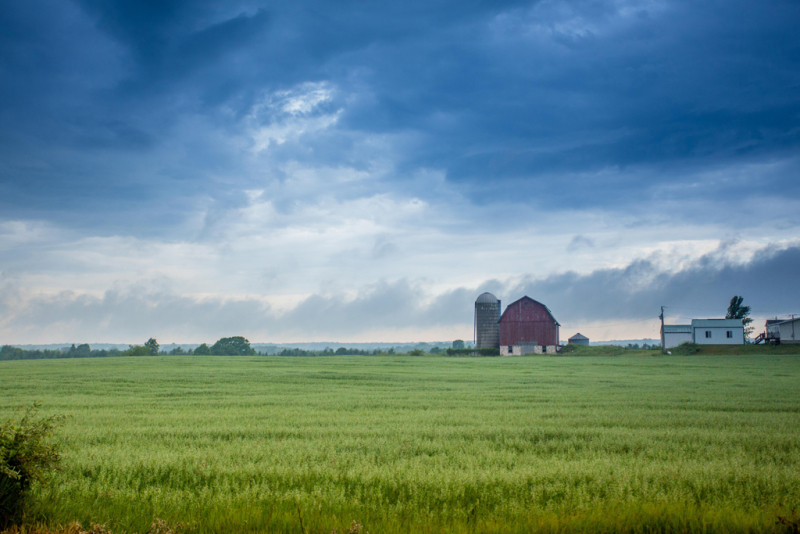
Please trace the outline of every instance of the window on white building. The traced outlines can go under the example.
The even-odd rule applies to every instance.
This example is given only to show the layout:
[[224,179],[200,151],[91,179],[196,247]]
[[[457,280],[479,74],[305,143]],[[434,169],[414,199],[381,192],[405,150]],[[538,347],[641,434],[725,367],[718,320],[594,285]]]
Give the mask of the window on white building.
[[705,337],[707,338],[711,338],[711,331],[705,331]]
[[728,338],[732,338],[733,336],[733,332],[731,331],[727,331],[726,336]]

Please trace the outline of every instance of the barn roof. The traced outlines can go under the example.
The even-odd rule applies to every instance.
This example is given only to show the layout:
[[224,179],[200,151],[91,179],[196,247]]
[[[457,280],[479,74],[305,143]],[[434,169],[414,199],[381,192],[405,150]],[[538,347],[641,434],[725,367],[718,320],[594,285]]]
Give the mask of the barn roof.
[[514,305],[521,301],[526,300],[526,299],[542,306],[546,310],[557,326],[561,326],[555,318],[552,313],[547,306],[542,303],[535,300],[527,296],[524,296],[519,299],[511,303],[507,306],[500,319],[500,322],[502,322],[506,315],[509,309]]

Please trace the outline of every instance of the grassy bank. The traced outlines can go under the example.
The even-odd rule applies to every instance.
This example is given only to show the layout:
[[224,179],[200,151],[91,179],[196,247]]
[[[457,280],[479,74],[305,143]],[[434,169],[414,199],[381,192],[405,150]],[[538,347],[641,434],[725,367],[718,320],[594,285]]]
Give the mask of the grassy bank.
[[[712,355],[719,356],[751,356],[800,355],[800,344],[767,345],[763,344],[726,345],[704,345],[690,344],[668,349],[671,355],[682,356],[689,355],[708,356]],[[601,345],[595,346],[569,345],[559,354],[577,356],[652,356],[661,354],[660,349],[635,350],[615,345]]]
[[6,417],[13,407],[40,399],[49,412],[73,414],[62,432],[66,466],[49,490],[38,490],[29,518],[52,525],[104,523],[114,531],[146,532],[155,518],[196,524],[199,532],[302,532],[327,532],[347,532],[353,518],[371,532],[587,532],[749,532],[778,531],[775,517],[800,503],[800,357],[793,355],[667,357],[647,351],[632,357],[435,358],[385,357],[278,358],[274,357],[170,357],[0,362],[0,415]]

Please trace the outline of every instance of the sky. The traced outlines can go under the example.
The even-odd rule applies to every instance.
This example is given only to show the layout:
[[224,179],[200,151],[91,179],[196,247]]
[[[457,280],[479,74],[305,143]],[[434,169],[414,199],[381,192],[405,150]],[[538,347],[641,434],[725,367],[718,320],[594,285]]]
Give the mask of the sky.
[[338,2],[32,0],[0,3],[0,343],[112,342],[212,342],[222,336],[243,335],[253,342],[401,342],[473,339],[473,300],[487,290],[507,304],[526,294],[546,304],[561,324],[562,339],[579,331],[593,340],[657,338],[660,305],[671,324],[696,317],[723,317],[732,295],[743,295],[761,330],[764,318],[800,312],[800,13],[797,1],[476,1]]

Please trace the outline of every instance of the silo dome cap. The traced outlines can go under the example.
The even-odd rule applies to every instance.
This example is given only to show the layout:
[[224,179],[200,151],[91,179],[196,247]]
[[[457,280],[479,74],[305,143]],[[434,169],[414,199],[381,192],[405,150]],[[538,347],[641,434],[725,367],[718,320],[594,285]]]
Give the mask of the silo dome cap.
[[499,301],[498,300],[493,294],[486,292],[482,294],[477,298],[476,303],[496,303]]

